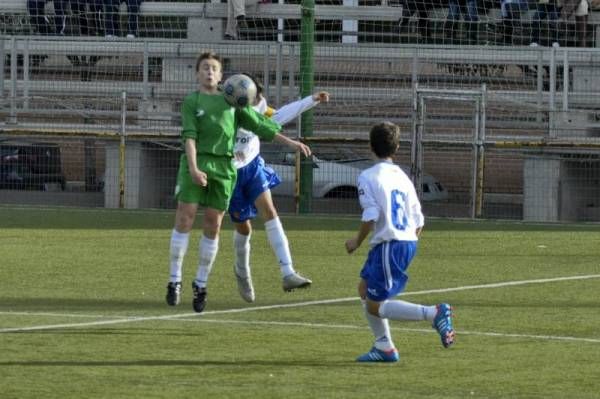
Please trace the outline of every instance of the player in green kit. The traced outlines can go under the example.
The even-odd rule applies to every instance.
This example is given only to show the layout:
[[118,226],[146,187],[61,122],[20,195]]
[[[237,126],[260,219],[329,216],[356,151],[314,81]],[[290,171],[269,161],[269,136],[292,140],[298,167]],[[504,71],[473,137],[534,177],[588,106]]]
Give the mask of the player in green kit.
[[187,250],[189,237],[199,205],[204,207],[203,234],[199,246],[199,264],[195,280],[192,284],[193,294],[193,307],[196,312],[202,312],[206,304],[206,287],[209,275],[217,253],[220,228],[232,194],[236,179],[236,169],[232,161],[237,127],[249,130],[266,140],[274,140],[302,152],[306,157],[311,154],[308,146],[279,134],[281,126],[249,107],[237,109],[228,105],[218,87],[222,77],[222,64],[220,58],[212,52],[204,52],[198,59],[196,65],[197,76],[200,86],[198,90],[185,98],[182,107],[182,136],[185,152],[181,156],[175,193],[178,202],[175,219],[175,227],[172,232],[170,244],[170,278],[167,288],[166,302],[173,307],[180,303],[183,259]]

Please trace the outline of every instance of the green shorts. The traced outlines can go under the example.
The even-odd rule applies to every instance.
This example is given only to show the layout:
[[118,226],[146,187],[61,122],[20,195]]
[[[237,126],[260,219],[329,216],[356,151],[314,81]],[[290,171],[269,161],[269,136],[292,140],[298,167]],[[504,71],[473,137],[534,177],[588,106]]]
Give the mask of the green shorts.
[[208,180],[207,186],[202,187],[192,181],[189,171],[187,162],[187,158],[184,153],[181,157],[177,179],[177,184],[175,190],[175,198],[179,201],[185,203],[193,203],[219,210],[226,211],[228,208],[235,184],[237,175],[236,169],[233,164],[231,158],[211,156],[204,154],[198,157],[197,163],[199,169],[207,174]]

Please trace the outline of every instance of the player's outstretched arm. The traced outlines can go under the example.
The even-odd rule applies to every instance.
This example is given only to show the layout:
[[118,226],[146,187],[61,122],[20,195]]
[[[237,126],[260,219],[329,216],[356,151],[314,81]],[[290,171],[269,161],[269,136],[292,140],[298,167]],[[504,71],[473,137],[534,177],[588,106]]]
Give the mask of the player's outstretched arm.
[[328,92],[322,91],[285,105],[275,111],[271,118],[283,126],[295,119],[303,113],[311,109],[322,102],[328,102],[330,96]]

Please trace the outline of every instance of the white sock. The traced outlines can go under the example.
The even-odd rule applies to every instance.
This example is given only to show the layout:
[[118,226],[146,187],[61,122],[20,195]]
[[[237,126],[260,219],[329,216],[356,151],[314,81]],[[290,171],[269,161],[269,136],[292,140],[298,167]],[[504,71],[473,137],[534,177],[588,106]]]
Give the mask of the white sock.
[[281,273],[283,277],[295,273],[292,263],[288,240],[286,236],[279,218],[277,217],[265,223],[265,227],[269,242],[279,262]]
[[189,233],[180,233],[173,228],[170,244],[170,282],[182,282],[182,270],[184,257],[188,247],[189,237]]
[[415,304],[400,300],[393,300],[389,301],[385,301],[379,308],[379,313],[382,318],[388,318],[393,320],[416,321],[420,321],[425,320],[432,321],[437,311],[435,306],[426,306]]
[[243,235],[234,230],[234,234],[233,239],[234,247],[235,265],[236,273],[241,277],[245,278],[249,276],[250,272],[249,258],[250,254],[250,235]]
[[395,348],[394,344],[392,340],[389,325],[388,319],[378,317],[371,314],[367,311],[366,302],[367,301],[361,300],[365,316],[368,322],[370,328],[375,338],[375,342],[374,346],[379,350],[388,351]]
[[206,287],[209,275],[211,271],[216,255],[218,251],[218,238],[213,240],[208,238],[203,235],[200,241],[199,248],[199,264],[195,280],[196,284],[200,287]]

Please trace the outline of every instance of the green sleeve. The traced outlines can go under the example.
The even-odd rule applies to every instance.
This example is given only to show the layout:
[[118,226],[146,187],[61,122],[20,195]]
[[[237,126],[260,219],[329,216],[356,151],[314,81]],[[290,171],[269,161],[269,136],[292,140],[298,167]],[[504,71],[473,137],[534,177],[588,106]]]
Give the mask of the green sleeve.
[[239,127],[241,127],[252,132],[261,138],[269,141],[273,140],[274,136],[283,128],[278,123],[256,111],[251,107],[248,107],[236,110],[236,117]]
[[195,140],[197,139],[198,131],[196,123],[195,107],[194,106],[195,101],[193,96],[187,96],[184,100],[181,110],[182,129],[181,134],[183,141],[189,138]]

